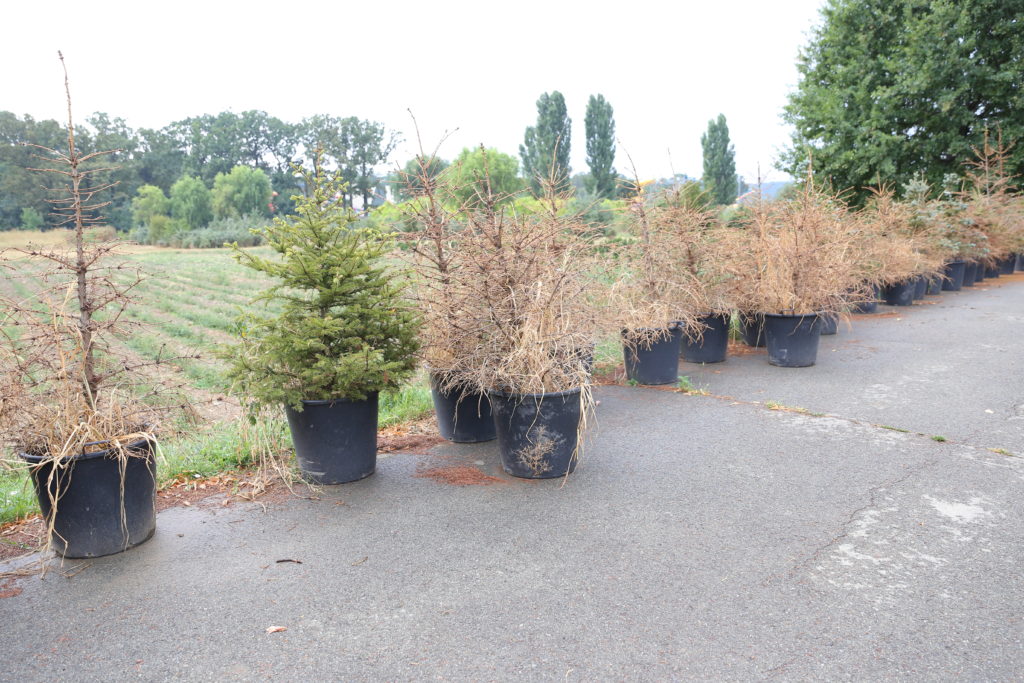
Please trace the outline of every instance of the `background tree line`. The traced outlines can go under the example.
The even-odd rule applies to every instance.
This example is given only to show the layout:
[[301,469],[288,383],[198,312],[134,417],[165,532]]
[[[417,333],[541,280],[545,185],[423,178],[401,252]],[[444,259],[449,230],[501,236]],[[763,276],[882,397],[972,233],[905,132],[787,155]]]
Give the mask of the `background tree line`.
[[[123,119],[103,113],[93,114],[77,132],[77,143],[85,152],[112,149],[121,150],[108,161],[117,167],[109,178],[119,183],[103,199],[111,203],[106,212],[110,223],[123,231],[138,225],[132,209],[136,198],[146,207],[142,215],[164,215],[186,222],[192,228],[204,226],[216,218],[254,212],[263,215],[291,211],[291,196],[303,191],[290,169],[291,162],[308,163],[316,147],[322,147],[329,163],[340,171],[349,188],[343,200],[349,207],[358,199],[364,207],[370,205],[383,179],[374,171],[387,160],[400,136],[377,122],[352,117],[314,116],[292,124],[261,111],[196,116],[176,121],[160,129],[132,129]],[[53,181],[29,170],[39,164],[27,143],[59,148],[67,133],[57,121],[20,117],[9,111],[0,111],[0,229],[47,227],[47,182]],[[154,188],[162,193],[169,204],[163,208]],[[153,205],[167,212],[153,214]]]
[[[106,213],[110,223],[122,231],[135,230],[134,238],[151,243],[170,243],[173,236],[208,229],[215,233],[204,240],[211,243],[233,231],[245,237],[245,222],[252,224],[292,210],[291,196],[303,193],[290,164],[310,164],[313,152],[320,147],[328,164],[339,171],[346,188],[340,200],[348,207],[369,207],[381,203],[389,185],[395,200],[408,199],[415,190],[404,185],[417,174],[418,159],[411,159],[401,171],[384,178],[376,172],[391,156],[401,136],[378,122],[319,114],[291,124],[260,110],[188,117],[159,129],[132,129],[124,119],[95,112],[78,131],[78,144],[83,151],[119,150],[110,160],[115,167],[109,179],[118,182],[102,199],[111,203]],[[451,163],[435,158],[433,172],[449,171],[464,200],[470,200],[487,174],[493,190],[501,194],[541,193],[546,182],[561,190],[572,189],[583,202],[616,200],[635,192],[634,181],[615,170],[616,148],[614,110],[602,94],[589,96],[584,120],[587,172],[573,174],[569,163],[573,128],[562,93],[543,93],[537,101],[537,121],[526,129],[518,157],[487,148],[465,148]],[[31,144],[59,148],[66,134],[55,120],[38,120],[0,111],[0,229],[45,229],[48,225],[48,178],[28,170],[37,165]],[[702,140],[705,147],[705,189],[717,203],[730,204],[736,197],[735,165],[724,116],[718,117]]]

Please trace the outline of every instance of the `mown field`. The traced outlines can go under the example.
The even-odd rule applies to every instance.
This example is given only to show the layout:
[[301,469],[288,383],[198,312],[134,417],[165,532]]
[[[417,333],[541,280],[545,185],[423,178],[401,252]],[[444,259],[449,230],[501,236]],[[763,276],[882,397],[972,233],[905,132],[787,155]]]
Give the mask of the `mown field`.
[[[232,342],[232,323],[241,310],[247,309],[253,296],[267,283],[261,277],[236,263],[226,249],[198,250],[176,250],[132,247],[120,260],[138,266],[149,275],[135,291],[137,300],[126,319],[143,324],[124,339],[128,351],[148,360],[199,354],[200,359],[175,361],[164,372],[187,383],[205,421],[198,428],[189,430],[188,436],[164,440],[158,466],[162,483],[186,477],[207,476],[250,464],[253,438],[270,439],[286,448],[288,443],[283,417],[266,426],[258,436],[246,426],[236,403],[225,399],[229,390],[223,375],[223,364],[214,357],[217,347]],[[429,389],[424,377],[418,377],[399,392],[381,397],[381,427],[385,427],[420,417],[431,410]],[[36,511],[34,496],[23,471],[0,470],[0,524]],[[37,276],[44,265],[34,260],[16,259],[14,272],[0,274],[0,292],[23,300],[34,297],[43,285]],[[40,238],[51,245],[61,243],[52,234],[0,233],[0,249]]]

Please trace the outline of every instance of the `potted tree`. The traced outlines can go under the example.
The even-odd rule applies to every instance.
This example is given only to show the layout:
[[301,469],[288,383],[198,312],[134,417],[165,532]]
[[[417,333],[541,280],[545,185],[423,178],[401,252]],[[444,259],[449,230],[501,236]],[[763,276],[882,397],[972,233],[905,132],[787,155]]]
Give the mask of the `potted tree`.
[[944,260],[943,254],[932,247],[927,224],[917,219],[914,206],[910,203],[896,201],[890,188],[883,187],[874,190],[868,204],[854,217],[861,240],[856,258],[861,271],[861,280],[880,289],[886,304],[905,306],[924,296],[928,278],[940,276]]
[[[439,431],[444,438],[457,443],[472,443],[492,440],[497,436],[490,403],[486,393],[463,380],[469,372],[461,364],[472,358],[472,354],[459,346],[478,344],[481,331],[473,314],[474,292],[465,289],[455,275],[465,265],[458,244],[464,221],[459,215],[472,210],[479,178],[460,183],[458,168],[444,172],[435,152],[427,156],[422,150],[411,167],[401,173],[405,192],[411,199],[402,206],[413,229],[401,235],[408,249],[403,251],[415,276],[414,297],[422,318],[420,355],[429,371],[430,385]],[[481,152],[486,167],[487,150],[482,147]]]
[[540,212],[524,215],[501,203],[486,176],[481,179],[475,201],[463,207],[464,224],[458,245],[463,265],[452,275],[459,291],[473,292],[471,316],[475,323],[468,343],[458,342],[451,346],[466,355],[452,366],[458,369],[456,380],[488,394],[493,412],[503,469],[513,476],[524,478],[551,478],[570,474],[580,460],[584,427],[593,404],[589,386],[589,353],[596,329],[589,228],[566,209],[564,198],[555,194],[556,182],[548,184]]
[[695,224],[707,221],[707,216],[699,205],[679,193],[648,196],[638,179],[633,185],[634,197],[628,208],[629,233],[607,252],[609,266],[604,269],[610,279],[604,307],[612,327],[621,331],[627,380],[645,385],[673,384],[678,381],[678,367],[684,329],[698,338],[703,329],[698,320],[699,291],[698,281],[690,270],[683,266]]
[[742,272],[757,274],[746,278],[741,290],[743,298],[765,314],[765,334],[770,364],[785,367],[803,367],[815,364],[821,328],[820,315],[837,315],[862,285],[853,255],[859,242],[851,232],[847,209],[837,198],[822,191],[809,177],[792,199],[762,204],[750,212],[749,225],[745,231],[745,260],[749,265]]
[[[990,141],[987,130],[982,146],[974,149],[975,159],[967,162],[967,186],[961,194],[966,206],[965,212],[966,221],[985,235],[986,252],[982,259],[975,262],[977,269],[995,276],[1013,273],[1016,259],[1015,253],[1020,243],[1021,219],[1018,202],[1011,192],[1010,183],[1012,179],[1006,169],[1010,148],[1003,144],[1000,133],[994,143]],[[969,277],[965,276],[965,286]]]
[[0,322],[0,443],[18,453],[27,462],[47,529],[48,545],[65,558],[95,557],[117,553],[147,541],[156,532],[155,494],[156,490],[155,433],[162,417],[181,405],[144,377],[144,364],[122,353],[119,342],[126,328],[123,315],[131,303],[130,291],[142,281],[138,269],[114,259],[119,243],[87,241],[86,230],[103,224],[99,194],[113,186],[102,182],[104,151],[83,154],[77,142],[66,69],[67,121],[67,149],[35,147],[44,167],[37,170],[60,176],[61,195],[49,200],[57,225],[74,231],[70,249],[17,248],[19,271],[28,258],[43,263],[41,290],[28,300],[2,302]]
[[685,308],[696,312],[695,323],[682,328],[682,360],[694,363],[719,363],[726,359],[732,314],[736,299],[735,286],[738,280],[733,270],[735,264],[732,258],[741,239],[736,229],[723,225],[706,209],[680,198],[678,190],[667,197],[668,203],[658,220],[672,223],[682,246],[682,267],[691,286],[682,292],[690,300],[684,302]]
[[297,168],[307,194],[294,197],[296,215],[276,219],[271,226],[254,230],[278,256],[272,259],[233,244],[236,261],[277,281],[252,301],[254,306],[271,303],[275,307],[245,314],[236,321],[240,342],[224,350],[233,386],[251,411],[284,406],[302,475],[314,483],[335,484],[359,480],[375,472],[379,391],[396,388],[415,368],[417,318],[404,294],[403,275],[384,261],[392,243],[375,230],[355,227],[356,215],[341,202],[345,188],[338,175],[324,171],[318,151],[312,171]]

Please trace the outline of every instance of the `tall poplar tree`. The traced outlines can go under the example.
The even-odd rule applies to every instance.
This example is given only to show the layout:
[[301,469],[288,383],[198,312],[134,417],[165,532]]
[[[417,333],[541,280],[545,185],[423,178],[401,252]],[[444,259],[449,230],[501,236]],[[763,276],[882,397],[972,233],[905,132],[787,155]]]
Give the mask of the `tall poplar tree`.
[[700,137],[703,153],[703,180],[706,190],[716,204],[725,205],[731,204],[737,199],[738,183],[735,166],[735,152],[730,140],[728,126],[724,114],[720,114],[717,118],[709,121],[707,132]]
[[537,102],[538,117],[536,125],[526,128],[523,145],[518,148],[523,162],[523,171],[535,195],[542,192],[542,181],[553,180],[557,189],[565,188],[569,185],[570,169],[569,158],[570,154],[571,120],[568,115],[564,97],[559,91],[541,94]]
[[612,107],[601,94],[590,96],[585,115],[585,126],[587,161],[590,171],[590,176],[587,182],[587,189],[596,196],[606,198],[614,197],[616,191],[617,173],[613,166],[615,155],[615,126]]

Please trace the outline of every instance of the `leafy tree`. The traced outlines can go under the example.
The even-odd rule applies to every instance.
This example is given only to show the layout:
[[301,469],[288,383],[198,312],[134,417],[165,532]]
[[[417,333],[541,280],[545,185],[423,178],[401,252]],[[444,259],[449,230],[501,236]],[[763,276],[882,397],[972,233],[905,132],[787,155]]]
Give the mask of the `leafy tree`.
[[435,156],[427,158],[417,155],[416,157],[408,161],[401,170],[391,176],[390,181],[393,192],[397,201],[405,201],[419,195],[422,189],[424,172],[427,178],[436,179],[449,166],[449,162]]
[[569,165],[571,137],[571,120],[568,115],[563,95],[558,91],[541,95],[537,102],[538,116],[536,125],[526,128],[523,145],[519,147],[524,173],[535,196],[543,193],[543,183],[552,182],[556,191],[565,189],[569,181],[571,169]]
[[354,226],[355,214],[335,199],[342,187],[340,176],[324,172],[317,157],[314,171],[303,174],[310,196],[297,198],[297,214],[286,219],[278,218],[260,233],[278,257],[269,259],[235,247],[235,258],[243,265],[273,278],[277,283],[255,301],[281,303],[281,314],[272,317],[248,314],[238,320],[241,343],[224,353],[231,363],[228,375],[255,408],[286,405],[301,411],[303,400],[364,399],[371,393],[399,386],[415,367],[417,320],[394,273],[384,260],[390,245],[378,232]]
[[585,126],[587,161],[590,171],[586,186],[590,193],[600,198],[611,198],[616,195],[618,174],[614,168],[615,149],[615,126],[612,107],[601,94],[590,96],[585,115]]
[[709,121],[707,132],[700,137],[703,153],[703,183],[713,202],[722,205],[731,205],[737,197],[738,180],[735,168],[735,152],[730,140],[728,127],[724,114],[719,114],[718,118]]
[[32,207],[24,207],[21,212],[21,220],[20,229],[30,231],[40,230],[45,224],[45,220],[38,210]]
[[323,150],[324,156],[338,172],[343,185],[341,189],[346,206],[353,207],[353,196],[360,195],[364,208],[369,206],[379,180],[374,173],[376,166],[386,161],[399,140],[398,134],[385,128],[382,124],[354,117],[340,118],[323,115],[317,115],[303,120],[299,128],[299,137],[306,151],[307,158],[312,159],[317,150]]
[[184,175],[171,188],[170,196],[171,212],[172,217],[185,229],[193,230],[205,227],[213,218],[211,194],[207,187],[199,177]]
[[65,142],[66,135],[60,124],[52,120],[37,121],[27,115],[22,118],[3,110],[0,114],[0,229],[11,229],[21,225],[21,212],[24,207],[34,208],[43,217],[50,212],[47,200],[53,189],[61,186],[55,174],[34,174],[27,169],[39,166],[39,159],[35,158],[37,148],[25,146],[30,144],[52,149],[60,148]]
[[349,117],[343,121],[342,132],[349,151],[347,178],[351,179],[351,192],[360,194],[363,209],[369,207],[379,180],[374,172],[376,167],[386,161],[400,140],[397,132],[387,130],[381,123]]
[[272,192],[270,180],[263,170],[246,166],[236,166],[228,174],[220,173],[215,178],[211,196],[213,213],[216,218],[237,217],[245,215],[267,215]]
[[171,209],[171,202],[160,187],[152,185],[142,185],[137,189],[136,194],[132,201],[132,213],[134,225],[138,227],[145,227],[151,224],[155,216],[168,216]]
[[482,145],[476,149],[465,148],[445,172],[445,179],[450,185],[454,197],[462,204],[476,204],[489,191],[503,202],[512,199],[524,189],[524,180],[518,176],[519,164],[515,157],[500,152],[493,148],[486,148]]
[[167,193],[176,180],[181,177],[184,168],[185,152],[178,145],[177,139],[166,130],[140,129],[138,134],[140,138],[140,157],[138,163],[139,181],[144,184],[155,185]]
[[[962,173],[964,163],[972,158],[972,147],[981,145],[985,129],[1000,126],[1006,139],[1024,139],[1024,93],[1019,86],[1024,80],[1024,36],[1021,3],[995,0],[832,0],[822,9],[822,22],[797,61],[801,79],[786,108],[785,119],[794,126],[793,140],[780,166],[800,178],[811,163],[817,176],[840,190],[850,188],[853,202],[862,203],[868,196],[867,188],[880,180],[900,188],[920,173],[932,186],[940,186],[946,173]],[[1011,174],[1024,172],[1024,145],[1018,145],[1008,161]]]

